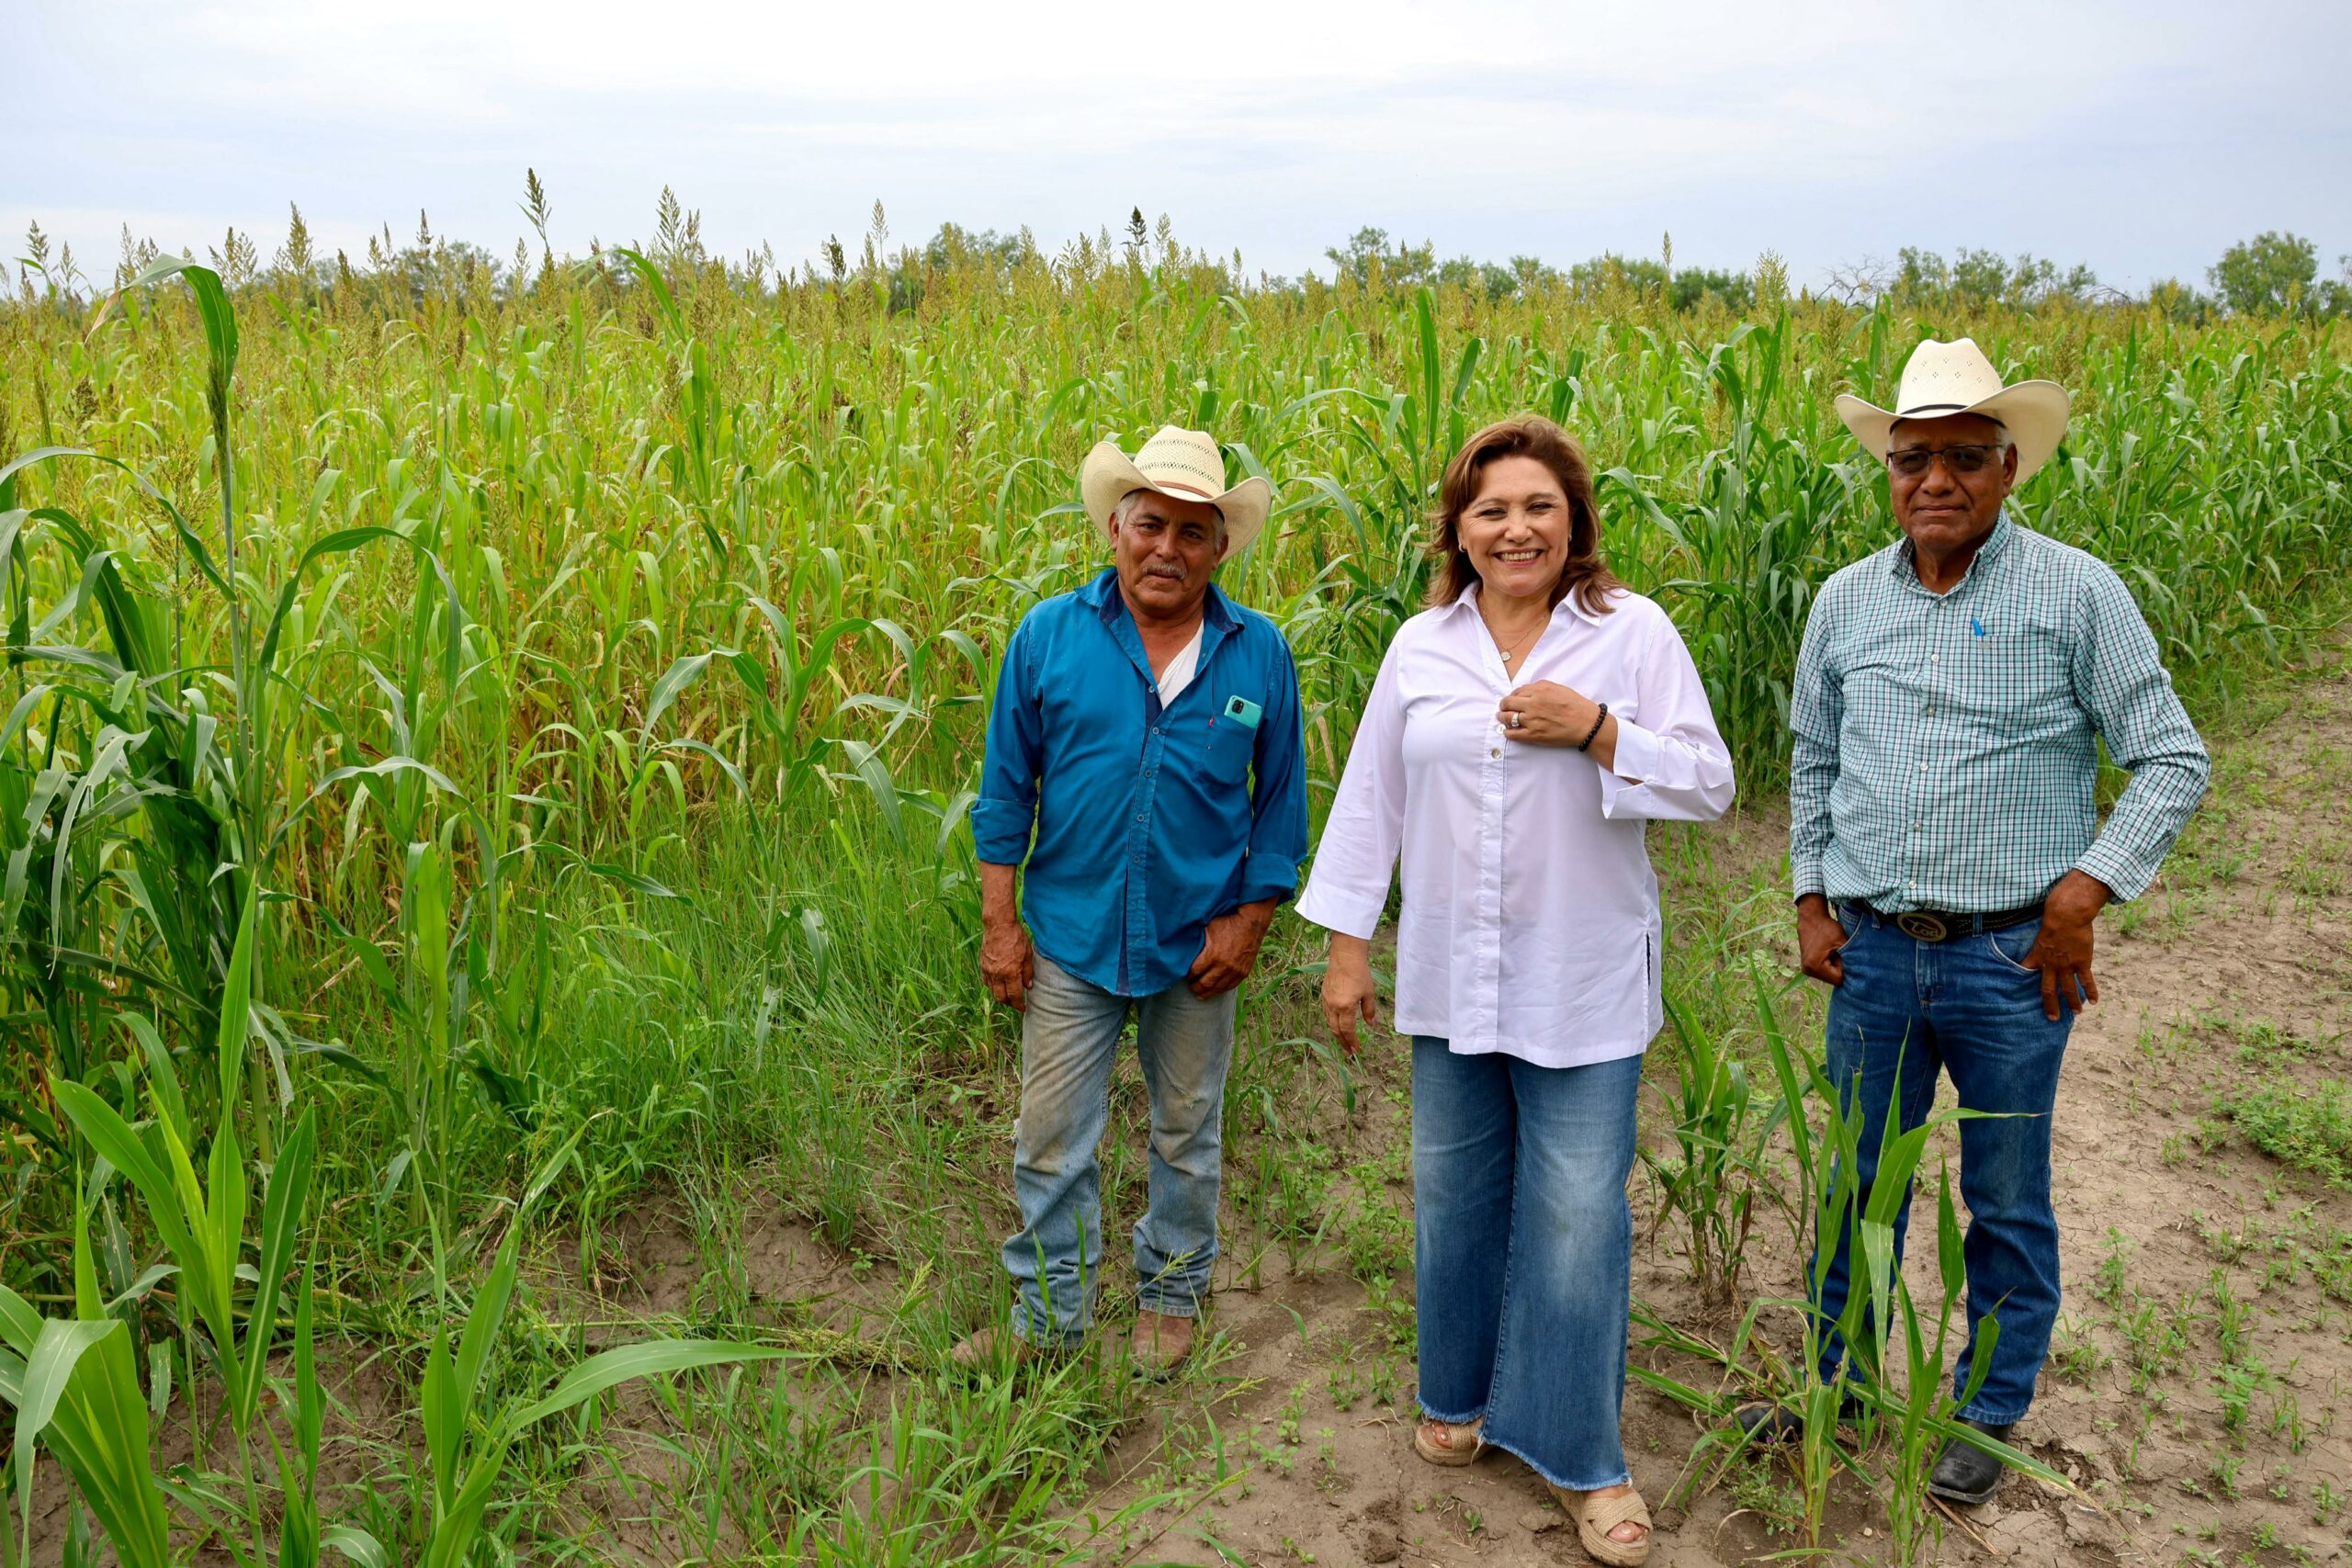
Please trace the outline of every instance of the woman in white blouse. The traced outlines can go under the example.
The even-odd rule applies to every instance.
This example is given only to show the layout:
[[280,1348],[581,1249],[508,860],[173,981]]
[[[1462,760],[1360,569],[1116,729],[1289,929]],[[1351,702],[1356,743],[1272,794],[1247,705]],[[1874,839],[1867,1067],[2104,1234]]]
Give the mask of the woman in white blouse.
[[1520,1456],[1560,1495],[1595,1560],[1629,1568],[1647,1559],[1650,1524],[1619,1441],[1630,1284],[1631,1219],[1626,1199],[1642,1052],[1662,1025],[1659,902],[1643,837],[1646,819],[1713,820],[1732,802],[1732,766],[1690,657],[1664,611],[1615,581],[1601,560],[1590,470],[1578,446],[1555,423],[1533,416],[1489,425],[1453,458],[1442,480],[1430,608],[1407,622],[1386,650],[1298,908],[1332,933],[1322,1005],[1342,1047],[1354,1050],[1358,1023],[1378,1022],[1369,946],[1401,859],[1402,894],[1396,968],[1396,1029],[1412,1036],[1420,1456],[1437,1464],[1466,1464],[1490,1445]]

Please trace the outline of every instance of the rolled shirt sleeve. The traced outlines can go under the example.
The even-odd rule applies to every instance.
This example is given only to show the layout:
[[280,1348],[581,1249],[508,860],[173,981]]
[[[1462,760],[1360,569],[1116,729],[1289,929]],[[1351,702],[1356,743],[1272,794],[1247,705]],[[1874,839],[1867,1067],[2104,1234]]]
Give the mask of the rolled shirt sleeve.
[[1704,687],[1682,639],[1668,616],[1657,613],[1635,673],[1640,724],[1619,716],[1612,767],[1601,773],[1601,813],[1606,818],[1708,821],[1720,818],[1732,803],[1736,789],[1731,759],[1714,722]]
[[1032,660],[1033,640],[1025,619],[1011,638],[1000,671],[986,734],[980,788],[969,816],[978,859],[988,863],[1020,865],[1028,858],[1038,803],[1038,777],[1042,750],[1042,728]]
[[2119,899],[2131,900],[2144,892],[2206,792],[2210,777],[2210,755],[2172,686],[2158,647],[2120,577],[2102,564],[2086,577],[2072,674],[2078,701],[2106,744],[2110,759],[2132,775],[2102,829],[2075,867],[2106,885]]

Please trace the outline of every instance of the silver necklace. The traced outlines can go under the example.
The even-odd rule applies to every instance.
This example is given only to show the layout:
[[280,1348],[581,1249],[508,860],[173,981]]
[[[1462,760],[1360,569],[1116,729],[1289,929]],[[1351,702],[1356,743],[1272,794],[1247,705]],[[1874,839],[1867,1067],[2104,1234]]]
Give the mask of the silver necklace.
[[[1544,619],[1540,620],[1529,630],[1509,647],[1502,649],[1500,657],[1507,669],[1527,643],[1538,637],[1549,619],[1548,614]],[[1488,629],[1491,637],[1494,631],[1490,626]]]

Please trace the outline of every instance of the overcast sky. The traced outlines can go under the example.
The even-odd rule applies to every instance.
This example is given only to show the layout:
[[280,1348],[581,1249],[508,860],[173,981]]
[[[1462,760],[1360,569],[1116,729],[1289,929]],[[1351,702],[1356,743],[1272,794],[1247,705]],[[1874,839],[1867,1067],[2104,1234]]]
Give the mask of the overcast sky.
[[784,263],[807,262],[830,232],[854,250],[879,197],[897,242],[925,239],[944,220],[1009,231],[1027,223],[1047,247],[1143,212],[1170,216],[1182,241],[1294,276],[1363,224],[1484,259],[1532,254],[1559,265],[1607,250],[1654,256],[1670,231],[1678,263],[1743,267],[1771,247],[1802,282],[1907,244],[2034,252],[2132,288],[2167,275],[2194,280],[2228,243],[2272,228],[2312,237],[2330,276],[2352,244],[2352,4],[1573,4],[1215,1],[1208,4],[725,3],[721,0],[412,0],[401,5],[0,0],[0,69],[13,103],[0,143],[0,234],[12,256],[35,219],[103,281],[118,255],[119,229],[201,254],[232,223],[273,251],[297,202],[322,245],[360,251],[380,223],[406,237],[425,209],[435,230],[511,254],[526,165],[550,190],[558,250],[648,235],[662,186],[702,214],[707,243],[730,255],[767,240]]

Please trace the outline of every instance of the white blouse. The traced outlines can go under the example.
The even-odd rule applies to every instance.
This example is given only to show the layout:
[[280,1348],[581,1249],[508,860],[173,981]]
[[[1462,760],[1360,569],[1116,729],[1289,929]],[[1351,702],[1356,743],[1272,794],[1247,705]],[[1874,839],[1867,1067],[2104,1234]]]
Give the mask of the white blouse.
[[[1297,908],[1305,919],[1332,931],[1369,940],[1385,906],[1393,870],[1403,863],[1394,1022],[1400,1032],[1445,1038],[1455,1054],[1506,1053],[1544,1066],[1572,1066],[1639,1055],[1662,1026],[1658,888],[1645,850],[1645,819],[1710,820],[1722,816],[1735,795],[1731,762],[1695,667],[1672,622],[1654,602],[1625,591],[1611,595],[1611,613],[1592,616],[1565,599],[1514,675],[1508,673],[1476,609],[1475,586],[1453,604],[1410,618],[1385,653]],[[1612,771],[1586,753],[1508,739],[1498,715],[1505,693],[1534,681],[1553,681],[1607,705],[1619,722]]]

